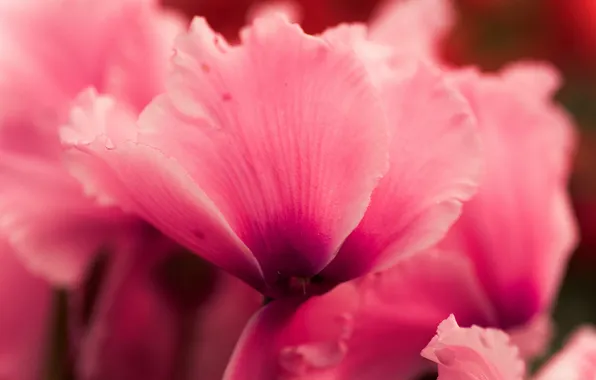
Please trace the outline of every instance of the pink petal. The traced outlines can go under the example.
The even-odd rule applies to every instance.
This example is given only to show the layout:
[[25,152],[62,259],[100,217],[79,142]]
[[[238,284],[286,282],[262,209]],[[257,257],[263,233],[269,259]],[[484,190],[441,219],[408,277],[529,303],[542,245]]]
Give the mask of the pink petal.
[[563,349],[547,362],[541,369],[535,378],[537,380],[558,380],[562,379],[571,380],[578,380],[591,379],[596,376],[596,329],[587,326],[578,329],[573,335]]
[[182,30],[182,22],[175,17],[160,10],[156,1],[122,0],[90,1],[69,0],[59,1],[29,0],[16,5],[0,7],[0,69],[0,96],[3,100],[5,114],[23,113],[36,124],[51,119],[48,128],[56,129],[72,97],[87,86],[95,86],[102,90],[119,96],[139,107],[143,107],[157,93],[162,91],[166,60],[171,53],[171,44],[175,35]]
[[468,106],[461,96],[447,85],[442,74],[422,64],[407,77],[391,83],[385,81],[382,89],[391,126],[390,169],[374,191],[371,203],[361,223],[345,242],[336,258],[322,275],[341,279],[352,278],[365,273],[372,268],[381,269],[391,266],[399,259],[418,252],[433,245],[444,236],[447,230],[460,214],[461,203],[473,196],[480,171],[480,148],[474,121]]
[[277,13],[281,14],[293,23],[300,23],[300,21],[303,17],[303,9],[298,2],[291,0],[268,0],[266,1],[253,3],[248,10],[246,18],[249,24],[259,18],[265,18]]
[[[255,278],[260,276],[252,262],[252,274],[246,273],[248,256],[254,256],[262,269],[267,283],[281,293],[292,287],[292,278],[313,276],[332,260],[342,242],[358,223],[367,208],[371,193],[387,166],[387,133],[384,113],[367,73],[352,49],[332,45],[322,39],[305,35],[299,28],[276,16],[259,20],[243,33],[243,45],[231,47],[215,35],[202,19],[196,19],[190,32],[179,39],[168,96],[158,98],[141,117],[139,142],[151,146],[124,146],[110,154],[121,172],[119,176],[146,217],[162,229],[199,254],[236,274],[244,271],[243,277],[264,290]],[[203,238],[214,223],[220,226],[222,239]],[[221,250],[222,241],[234,240]],[[147,173],[162,178],[148,180]],[[188,175],[177,168],[175,159]]]
[[80,280],[89,263],[103,246],[110,244],[110,238],[128,223],[127,218],[117,209],[99,207],[90,199],[85,196],[79,184],[56,162],[38,157],[4,154],[0,164],[0,180],[2,184],[0,191],[0,231],[6,236],[10,243],[29,269],[53,282],[61,284],[73,284]]
[[[74,306],[74,330],[80,342],[78,353],[78,375],[83,379],[137,379],[160,380],[179,378],[183,372],[187,378],[221,379],[225,366],[240,335],[248,320],[260,306],[262,298],[255,290],[197,258],[158,233],[146,231],[146,225],[122,241],[117,251],[110,253],[95,301],[85,292],[75,299]],[[85,313],[84,304],[93,308]]]
[[437,334],[422,352],[422,356],[438,364],[439,375],[438,380],[462,380],[466,379],[473,380],[477,379],[496,380],[523,380],[525,368],[523,361],[519,358],[517,349],[509,343],[509,337],[504,332],[494,329],[485,329],[475,326],[468,328],[460,328],[452,315],[440,324],[437,330]]
[[135,113],[110,97],[99,97],[92,91],[81,94],[72,113],[71,124],[63,128],[61,135],[66,146],[70,146],[69,165],[73,174],[90,187],[97,196],[121,205],[126,209],[136,212],[171,236],[221,267],[226,269],[258,288],[264,288],[258,264],[247,248],[238,238],[210,199],[192,181],[176,161],[165,156],[160,151],[134,141],[136,134]]
[[0,378],[8,380],[38,380],[43,369],[45,349],[49,335],[48,329],[50,325],[52,311],[52,290],[48,283],[28,272],[16,258],[13,252],[5,242],[0,242],[0,302],[2,309],[0,316]]
[[520,356],[524,359],[531,359],[536,358],[544,354],[549,345],[553,336],[554,330],[553,322],[549,314],[543,314],[537,316],[527,323],[523,325],[514,327],[505,331],[510,337],[511,343],[518,347]]
[[262,303],[262,296],[254,290],[230,275],[221,272],[213,293],[201,308],[198,318],[196,339],[197,345],[194,351],[193,372],[196,379],[209,380],[221,380],[234,348],[251,317],[257,312]]
[[[303,304],[301,299],[288,298],[272,302],[255,315],[246,327],[224,376],[224,380],[259,379],[263,380],[283,378],[300,379],[333,379],[331,370],[341,362],[348,350],[346,340],[350,338],[353,324],[352,314],[358,305],[358,295],[353,284],[343,284],[327,295],[308,299]],[[325,307],[321,307],[324,301]]]
[[427,252],[403,261],[388,271],[343,284],[323,296],[310,298],[303,303],[293,300],[275,300],[258,314],[246,330],[228,369],[226,379],[258,378],[263,380],[283,378],[304,379],[366,380],[392,378],[414,378],[428,368],[418,354],[434,334],[437,324],[451,312],[457,312],[467,324],[480,323],[484,325],[494,323],[490,308],[474,276],[473,269],[465,257],[437,252]]
[[[444,246],[464,252],[474,261],[480,279],[499,314],[499,327],[506,329],[525,324],[550,308],[567,261],[576,241],[576,231],[566,189],[573,136],[572,126],[564,116],[538,92],[538,97],[518,90],[519,86],[497,77],[483,76],[470,72],[457,74],[456,83],[469,100],[478,117],[486,155],[486,174],[477,195],[465,205],[462,216],[451,231]],[[527,69],[526,84],[536,74],[534,69]],[[515,83],[521,83],[522,72],[517,71]]]
[[391,0],[381,7],[371,23],[371,40],[395,47],[402,54],[439,62],[439,45],[446,36],[453,24],[455,19],[454,10],[450,0]]
[[119,380],[132,379],[163,380],[172,376],[176,338],[177,317],[153,284],[152,270],[156,264],[166,253],[163,242],[147,239],[145,243],[136,243],[132,238],[130,243],[121,247],[110,259],[105,280],[100,284],[98,300],[93,307],[88,329],[83,331],[81,338],[77,361],[77,375],[85,380],[100,379],[110,379]]

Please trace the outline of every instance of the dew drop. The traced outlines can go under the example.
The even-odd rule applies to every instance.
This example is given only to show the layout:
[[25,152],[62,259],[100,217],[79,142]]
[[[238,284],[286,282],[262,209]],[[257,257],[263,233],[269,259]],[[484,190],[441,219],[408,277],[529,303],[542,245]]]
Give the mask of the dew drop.
[[106,138],[105,143],[105,148],[109,150],[112,150],[116,148],[116,147],[114,143],[110,138]]

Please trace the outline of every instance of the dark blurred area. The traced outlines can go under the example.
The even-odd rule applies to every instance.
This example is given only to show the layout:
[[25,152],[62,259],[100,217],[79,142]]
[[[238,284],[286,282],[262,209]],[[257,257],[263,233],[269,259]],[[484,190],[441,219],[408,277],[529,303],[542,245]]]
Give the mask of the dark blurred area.
[[[512,61],[526,59],[550,61],[560,69],[565,83],[556,98],[571,112],[578,129],[579,141],[570,189],[581,232],[581,242],[570,264],[555,312],[557,327],[557,338],[553,350],[557,349],[567,334],[576,326],[583,323],[596,323],[596,262],[596,0],[453,0],[458,12],[458,21],[443,46],[444,59],[456,65],[477,65],[488,71],[495,70]],[[164,0],[166,5],[184,12],[189,18],[196,14],[205,16],[213,28],[233,40],[240,29],[258,7],[270,2],[255,0]],[[316,33],[341,22],[367,21],[381,2],[376,0],[301,0],[291,3],[300,7],[299,20],[308,33]],[[276,1],[273,3],[285,5],[291,2]]]

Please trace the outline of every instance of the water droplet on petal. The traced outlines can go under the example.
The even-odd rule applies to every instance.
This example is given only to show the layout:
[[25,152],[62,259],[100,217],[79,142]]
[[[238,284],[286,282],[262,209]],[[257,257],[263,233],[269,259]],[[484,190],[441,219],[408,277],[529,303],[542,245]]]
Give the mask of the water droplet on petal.
[[114,143],[110,138],[106,138],[105,143],[105,148],[109,150],[112,150],[116,148],[116,147]]
[[289,373],[295,375],[304,375],[314,371],[327,369],[338,365],[344,357],[347,352],[347,347],[345,343],[341,341],[333,341],[331,342],[323,342],[299,345],[297,346],[286,347],[281,351],[279,359],[280,366]]

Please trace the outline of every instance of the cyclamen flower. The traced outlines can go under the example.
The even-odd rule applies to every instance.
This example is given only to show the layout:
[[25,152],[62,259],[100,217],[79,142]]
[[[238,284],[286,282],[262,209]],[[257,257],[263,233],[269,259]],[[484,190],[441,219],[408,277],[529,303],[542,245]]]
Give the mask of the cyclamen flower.
[[[505,380],[521,380],[526,377],[523,363],[520,358],[516,347],[510,343],[509,338],[504,332],[493,329],[485,329],[475,326],[468,328],[460,328],[452,315],[440,324],[437,334],[422,352],[423,356],[437,363],[439,372],[438,380],[461,380],[468,379]],[[547,362],[533,378],[537,380],[556,380],[563,379],[576,380],[593,378],[596,373],[596,333],[592,327],[584,327],[577,330],[563,349]]]
[[92,165],[78,177],[96,192],[123,204],[196,253],[245,280],[261,292],[274,298],[290,294],[311,294],[327,290],[341,282],[390,265],[437,242],[460,213],[461,202],[472,195],[479,166],[477,137],[468,107],[460,95],[445,83],[440,72],[424,65],[403,65],[381,84],[374,84],[364,60],[350,43],[304,34],[299,27],[276,16],[260,19],[242,32],[242,44],[232,47],[213,32],[201,18],[195,19],[190,32],[178,38],[167,92],[146,108],[137,124],[135,114],[112,98],[99,96],[94,103],[84,102],[73,111],[77,116],[63,132],[63,141],[73,148],[70,160],[76,166]]
[[[577,241],[576,227],[566,190],[575,140],[573,126],[564,111],[551,100],[559,85],[559,75],[545,63],[519,63],[507,67],[497,74],[484,74],[472,69],[456,69],[437,62],[444,67],[451,84],[458,88],[471,105],[477,119],[486,163],[478,192],[464,205],[462,215],[440,245],[441,249],[463,254],[470,260],[492,310],[492,323],[487,325],[507,330],[525,355],[532,356],[540,352],[547,343],[550,328],[547,315],[552,306],[568,259]],[[453,22],[449,0],[412,0],[396,3],[371,26],[371,39],[384,42],[397,49],[412,39],[418,48],[410,53],[435,62],[438,43]],[[413,21],[417,32],[406,37],[402,30]],[[484,307],[470,304],[470,308]]]

